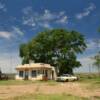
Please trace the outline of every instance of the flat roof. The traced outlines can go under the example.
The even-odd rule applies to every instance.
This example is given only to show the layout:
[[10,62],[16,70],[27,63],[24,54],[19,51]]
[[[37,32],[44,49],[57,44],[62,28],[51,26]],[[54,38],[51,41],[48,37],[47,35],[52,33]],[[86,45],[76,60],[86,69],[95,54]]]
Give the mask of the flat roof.
[[48,69],[52,69],[54,67],[49,64],[39,63],[29,63],[31,64],[26,64],[17,66],[16,69],[16,70],[25,69],[43,69],[41,68]]

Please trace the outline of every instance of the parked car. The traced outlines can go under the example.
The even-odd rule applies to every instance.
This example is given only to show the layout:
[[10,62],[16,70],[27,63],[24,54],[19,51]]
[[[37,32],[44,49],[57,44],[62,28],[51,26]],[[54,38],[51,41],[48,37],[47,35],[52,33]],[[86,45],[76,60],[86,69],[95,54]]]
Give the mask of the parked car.
[[58,77],[57,76],[57,81],[66,82],[70,81],[74,81],[78,80],[78,77],[73,75],[68,74],[64,74],[62,75]]
[[2,74],[1,76],[0,74],[0,80],[8,80],[8,76],[6,74]]
[[8,76],[7,75],[2,73],[0,69],[0,80],[8,80]]

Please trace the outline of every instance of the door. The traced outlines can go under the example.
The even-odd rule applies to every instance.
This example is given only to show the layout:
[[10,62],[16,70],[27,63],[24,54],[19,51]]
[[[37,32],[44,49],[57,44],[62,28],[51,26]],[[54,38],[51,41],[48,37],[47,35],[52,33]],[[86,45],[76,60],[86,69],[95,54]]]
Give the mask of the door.
[[25,71],[25,75],[24,79],[27,80],[28,80],[29,75],[29,71]]
[[44,80],[48,80],[48,72],[49,71],[45,70]]

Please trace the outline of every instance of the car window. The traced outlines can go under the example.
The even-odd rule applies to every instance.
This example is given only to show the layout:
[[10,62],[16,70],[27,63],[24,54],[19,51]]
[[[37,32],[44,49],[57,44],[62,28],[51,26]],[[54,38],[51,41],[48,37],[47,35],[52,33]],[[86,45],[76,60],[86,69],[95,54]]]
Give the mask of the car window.
[[67,76],[67,77],[71,75],[67,74],[64,74],[61,76]]

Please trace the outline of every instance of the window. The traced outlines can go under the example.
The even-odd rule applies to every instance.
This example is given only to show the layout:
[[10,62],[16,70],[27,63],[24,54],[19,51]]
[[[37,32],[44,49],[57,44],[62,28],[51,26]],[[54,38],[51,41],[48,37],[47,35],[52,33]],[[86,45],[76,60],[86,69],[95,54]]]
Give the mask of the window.
[[43,74],[43,71],[41,70],[37,70],[38,75]]
[[19,71],[19,76],[22,77],[23,77],[23,71]]
[[36,72],[36,70],[32,70],[31,72],[31,76],[34,77],[38,76],[37,75]]

